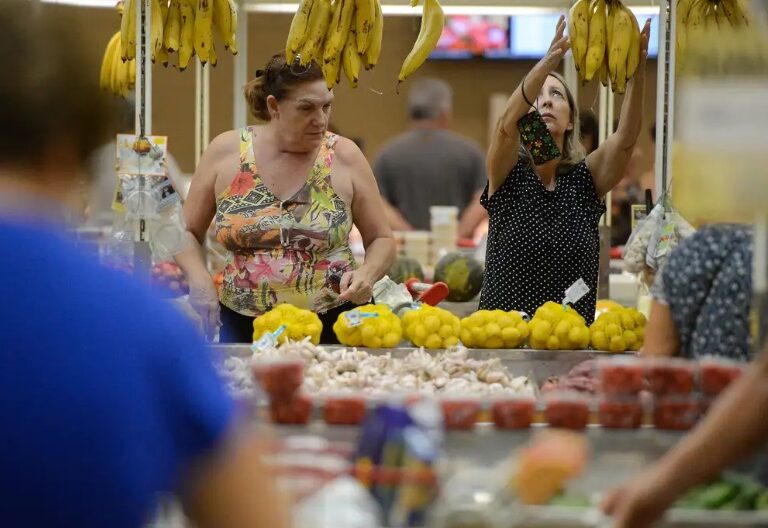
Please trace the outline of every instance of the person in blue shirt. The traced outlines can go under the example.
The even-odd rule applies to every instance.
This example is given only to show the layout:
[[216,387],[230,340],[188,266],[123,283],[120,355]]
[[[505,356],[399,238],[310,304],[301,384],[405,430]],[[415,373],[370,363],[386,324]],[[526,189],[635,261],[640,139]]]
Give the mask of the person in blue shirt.
[[0,523],[7,527],[138,528],[150,521],[162,493],[179,497],[189,518],[200,528],[287,528],[286,507],[261,463],[262,442],[239,423],[235,409],[193,329],[142,286],[123,274],[102,268],[75,249],[59,222],[70,196],[76,194],[85,156],[102,141],[107,106],[79,52],[84,48],[71,31],[43,18],[36,3],[23,0],[0,1],[0,71],[0,150],[0,336]]

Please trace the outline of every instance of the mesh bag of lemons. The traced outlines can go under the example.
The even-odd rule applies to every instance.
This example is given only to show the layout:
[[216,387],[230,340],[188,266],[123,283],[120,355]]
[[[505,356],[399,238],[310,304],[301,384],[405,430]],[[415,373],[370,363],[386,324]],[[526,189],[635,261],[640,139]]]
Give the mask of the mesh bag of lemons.
[[319,344],[322,328],[322,324],[317,314],[308,310],[301,309],[289,304],[281,304],[268,312],[255,318],[253,324],[254,331],[252,340],[257,341],[267,332],[275,332],[281,325],[285,325],[285,329],[278,338],[278,342],[282,343],[289,340],[300,341],[308,336],[313,344]]
[[640,349],[643,345],[646,321],[646,317],[635,308],[613,308],[600,315],[590,328],[590,342],[593,349],[603,351],[618,353],[630,350],[635,351]]
[[399,344],[402,338],[402,327],[400,319],[385,305],[378,305],[368,304],[340,314],[333,326],[334,333],[342,344],[346,346],[374,348],[394,348]]
[[494,310],[479,310],[461,320],[461,341],[465,346],[473,348],[504,349],[519,348],[528,338],[530,333],[528,325],[519,312],[513,311],[509,312],[498,309]]
[[461,331],[461,324],[459,318],[447,310],[428,305],[422,305],[418,308],[407,312],[402,317],[404,335],[413,345],[430,349],[450,348],[458,344]]
[[553,302],[547,302],[538,308],[529,323],[530,335],[530,345],[533,349],[546,350],[585,350],[590,344],[590,331],[583,317],[573,308]]

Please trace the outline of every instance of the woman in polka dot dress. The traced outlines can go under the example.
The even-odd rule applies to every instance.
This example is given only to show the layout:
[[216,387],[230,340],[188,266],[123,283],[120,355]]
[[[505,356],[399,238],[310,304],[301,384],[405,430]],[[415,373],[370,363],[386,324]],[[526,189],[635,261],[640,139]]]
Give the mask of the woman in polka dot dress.
[[[629,82],[620,117],[618,130],[585,158],[578,134],[578,109],[561,76],[554,72],[570,45],[568,37],[564,36],[565,20],[561,16],[548,54],[527,75],[509,99],[505,110],[496,127],[487,156],[488,184],[480,200],[490,217],[485,276],[480,305],[482,309],[520,310],[530,313],[547,301],[561,301],[567,288],[581,278],[589,287],[589,292],[574,306],[589,324],[594,319],[599,261],[598,223],[605,210],[604,197],[621,179],[639,134],[643,109],[646,61],[650,24],[646,23],[642,31],[639,67],[633,79]],[[540,165],[534,165],[530,154],[521,145],[517,122],[532,109],[525,99],[533,100],[560,152],[561,156]]]

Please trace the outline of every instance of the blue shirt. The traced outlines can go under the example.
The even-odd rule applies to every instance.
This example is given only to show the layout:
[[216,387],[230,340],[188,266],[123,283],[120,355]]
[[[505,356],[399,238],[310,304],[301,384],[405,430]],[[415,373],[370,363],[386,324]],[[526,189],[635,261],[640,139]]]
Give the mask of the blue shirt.
[[103,268],[77,251],[61,232],[45,221],[23,225],[0,219],[0,417],[0,525],[11,527],[136,528],[151,519],[159,492],[178,490],[183,470],[193,461],[216,447],[233,421],[233,403],[227,396],[207,353],[189,323],[128,276]]

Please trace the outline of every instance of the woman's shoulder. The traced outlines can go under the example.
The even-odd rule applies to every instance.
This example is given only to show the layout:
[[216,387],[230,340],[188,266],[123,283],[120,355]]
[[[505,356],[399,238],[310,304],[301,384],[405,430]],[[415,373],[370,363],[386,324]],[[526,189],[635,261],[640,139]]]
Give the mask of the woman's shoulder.
[[336,134],[330,133],[326,133],[325,142],[326,147],[334,150],[337,160],[347,165],[355,165],[363,162],[367,163],[366,159],[362,152],[355,142],[348,138]]
[[214,154],[225,154],[230,153],[233,151],[238,151],[240,143],[244,136],[244,132],[249,129],[238,129],[236,130],[230,130],[217,135],[210,143],[206,150],[207,150]]

